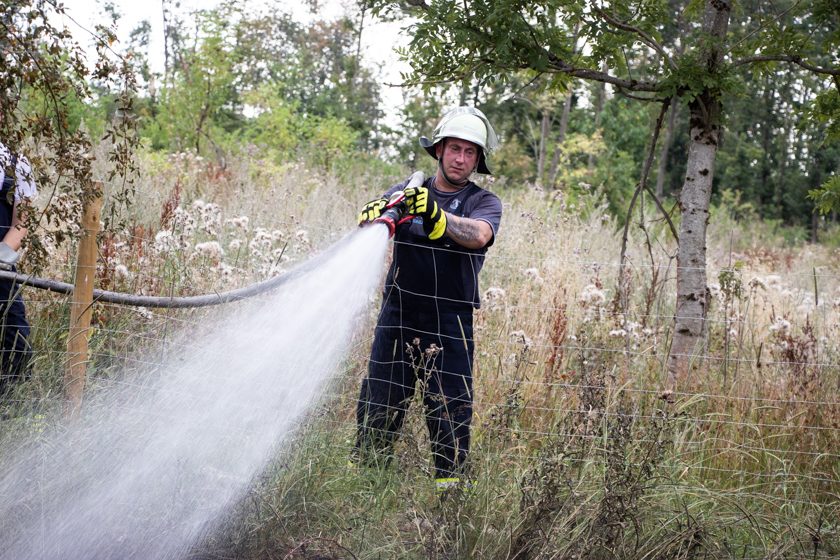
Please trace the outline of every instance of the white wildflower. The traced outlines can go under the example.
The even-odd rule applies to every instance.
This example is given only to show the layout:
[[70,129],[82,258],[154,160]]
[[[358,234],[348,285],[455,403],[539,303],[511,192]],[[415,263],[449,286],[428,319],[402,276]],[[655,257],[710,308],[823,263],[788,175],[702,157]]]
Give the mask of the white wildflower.
[[237,252],[241,247],[243,243],[241,239],[236,238],[232,240],[231,240],[228,245],[229,250],[233,252]]
[[628,333],[624,329],[618,328],[620,329],[614,329],[609,332],[609,336],[612,337],[625,337]]
[[122,264],[117,264],[114,269],[115,276],[122,280],[130,280],[131,275],[126,265]]
[[222,262],[220,262],[218,267],[219,271],[221,277],[224,282],[229,282],[233,279],[234,275],[234,269],[233,267]]
[[764,290],[768,289],[765,281],[759,277],[755,276],[750,280],[748,284],[751,289],[756,289],[760,288]]
[[148,320],[154,318],[154,314],[147,308],[142,306],[138,306],[133,309],[143,318]]
[[[222,227],[221,213],[221,209],[217,204],[211,203],[205,203],[202,201],[197,201],[192,206],[198,210],[203,231],[209,235],[217,235]],[[197,206],[198,202],[202,203]]]
[[528,268],[524,270],[523,269],[523,273],[526,278],[538,284],[542,284],[544,281],[539,272],[538,268]]
[[155,237],[154,248],[160,253],[170,253],[178,248],[178,242],[169,230],[162,230],[157,233]]
[[283,248],[277,248],[272,251],[271,255],[275,261],[279,259],[280,262],[289,262],[290,258],[285,252]]
[[790,331],[791,325],[789,321],[783,318],[779,317],[769,328],[770,332],[773,333],[786,334]]
[[254,235],[249,243],[249,247],[252,253],[253,254],[261,256],[270,249],[273,243],[270,232],[263,228],[257,228]]
[[179,206],[174,209],[172,216],[172,220],[173,230],[179,232],[185,236],[191,236],[195,230],[196,222],[194,217],[186,210],[185,210]]
[[586,285],[580,294],[579,301],[583,306],[600,306],[606,302],[606,292],[593,284]]
[[248,216],[241,216],[239,217],[233,218],[225,220],[225,224],[229,224],[234,226],[234,227],[242,230],[247,231],[249,227],[249,221],[250,221]]
[[517,340],[523,344],[525,350],[530,349],[532,345],[532,341],[526,334],[523,330],[518,330],[510,333],[510,337]]
[[304,244],[308,244],[309,242],[308,232],[305,230],[299,230],[295,233],[295,237],[300,243]]
[[496,309],[501,306],[506,296],[506,293],[504,289],[497,287],[490,287],[484,292],[483,299],[490,309]]
[[196,244],[195,249],[196,254],[203,257],[214,259],[221,259],[223,255],[223,250],[218,241],[208,241]]

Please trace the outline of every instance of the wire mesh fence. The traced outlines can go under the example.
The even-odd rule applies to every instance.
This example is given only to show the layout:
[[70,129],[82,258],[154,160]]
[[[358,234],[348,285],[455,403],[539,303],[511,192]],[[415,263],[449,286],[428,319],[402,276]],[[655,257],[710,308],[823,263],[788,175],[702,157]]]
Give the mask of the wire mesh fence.
[[[826,558],[838,550],[840,504],[840,356],[836,275],[825,267],[769,274],[764,270],[737,269],[743,289],[736,293],[710,293],[704,348],[693,358],[694,373],[663,400],[665,363],[674,315],[664,286],[649,297],[644,294],[653,269],[673,276],[677,267],[630,263],[635,290],[631,308],[621,313],[612,300],[605,271],[618,269],[615,262],[545,256],[535,273],[532,259],[502,250],[487,255],[482,308],[475,312],[474,407],[471,462],[475,478],[504,483],[545,515],[562,511],[544,504],[588,493],[606,509],[614,491],[628,499],[655,502],[690,526],[693,513],[682,514],[707,500],[731,515],[740,507],[746,520],[767,519],[768,528],[785,516],[796,520],[799,538],[817,518],[820,524],[810,549],[786,550],[782,557]],[[150,377],[166,375],[172,357],[202,349],[190,333],[211,323],[224,324],[226,310],[147,310],[96,303],[88,366],[91,393],[106,392],[113,387],[141,392],[148,389]],[[3,396],[2,441],[11,441],[60,400],[69,297],[26,291],[34,354],[30,376]],[[355,408],[375,328],[377,303],[372,301],[340,369],[329,376],[301,439],[328,441],[334,455],[321,468],[341,474],[344,464],[335,457],[351,454],[356,436]],[[395,451],[398,461],[431,472],[422,403],[416,397]],[[162,293],[182,293],[184,288],[176,274],[165,281],[152,272],[140,272],[124,288],[156,285]],[[769,549],[747,539],[737,558],[768,557]],[[217,274],[218,268],[210,265],[203,274]],[[132,407],[130,400],[112,406]],[[218,381],[209,373],[206,383]],[[394,362],[405,360],[399,351]]]

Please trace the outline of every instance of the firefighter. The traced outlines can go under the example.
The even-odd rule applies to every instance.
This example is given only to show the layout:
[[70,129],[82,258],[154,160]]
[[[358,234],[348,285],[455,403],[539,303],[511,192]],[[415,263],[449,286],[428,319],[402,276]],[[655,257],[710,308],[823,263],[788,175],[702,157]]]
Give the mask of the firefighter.
[[[19,250],[27,231],[23,224],[21,203],[26,200],[32,200],[37,193],[31,166],[26,158],[13,153],[4,144],[0,143],[0,178],[2,178],[2,189],[0,193],[0,255],[0,269],[14,271],[19,257]],[[13,382],[26,377],[31,353],[29,342],[30,327],[26,317],[25,307],[18,288],[12,280],[0,279],[0,397],[6,394]]]
[[431,139],[420,137],[420,144],[437,162],[437,171],[419,187],[406,187],[407,182],[393,186],[384,196],[365,205],[359,217],[360,225],[378,218],[391,194],[404,188],[407,211],[416,217],[396,228],[392,261],[388,272],[366,378],[362,384],[357,409],[358,432],[355,456],[364,463],[390,459],[390,450],[401,428],[408,405],[417,389],[421,391],[433,454],[437,488],[443,490],[467,483],[465,468],[470,442],[470,426],[473,409],[473,310],[480,306],[478,277],[488,248],[494,243],[502,215],[501,199],[469,180],[473,172],[490,175],[486,159],[499,141],[485,114],[473,107],[459,107],[444,114]]

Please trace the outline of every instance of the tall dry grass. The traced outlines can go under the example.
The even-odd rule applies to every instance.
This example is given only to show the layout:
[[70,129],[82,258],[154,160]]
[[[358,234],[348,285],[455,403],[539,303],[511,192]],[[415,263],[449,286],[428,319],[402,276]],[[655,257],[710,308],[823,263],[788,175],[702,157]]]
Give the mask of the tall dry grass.
[[[836,396],[840,378],[840,298],[836,251],[813,245],[786,246],[756,223],[738,223],[721,208],[713,215],[709,244],[710,310],[704,351],[671,399],[662,399],[665,360],[672,326],[675,275],[674,244],[661,223],[631,228],[629,251],[630,306],[619,313],[616,291],[621,234],[595,193],[558,195],[523,186],[492,185],[506,204],[502,227],[483,272],[484,307],[476,313],[475,413],[471,461],[472,491],[440,500],[430,481],[431,466],[420,402],[413,405],[392,466],[369,470],[348,467],[346,459],[354,437],[353,409],[371,338],[376,304],[322,403],[287,451],[267,470],[228,522],[195,552],[246,558],[825,558],[840,556],[840,405]],[[185,154],[144,156],[136,204],[124,218],[125,227],[104,233],[98,281],[102,287],[139,293],[193,294],[242,286],[300,263],[353,228],[357,208],[407,172],[361,166],[330,174],[297,164],[278,165],[254,153],[232,158],[226,167]],[[96,306],[91,361],[91,390],[115,377],[132,379],[132,361],[179,349],[174,335],[201,321],[202,312],[169,312]],[[67,306],[65,298],[27,291],[37,354],[33,376],[5,402],[7,434],[32,433],[45,423],[62,421],[52,407],[60,398]],[[54,248],[47,275],[68,279],[74,251],[72,245]]]

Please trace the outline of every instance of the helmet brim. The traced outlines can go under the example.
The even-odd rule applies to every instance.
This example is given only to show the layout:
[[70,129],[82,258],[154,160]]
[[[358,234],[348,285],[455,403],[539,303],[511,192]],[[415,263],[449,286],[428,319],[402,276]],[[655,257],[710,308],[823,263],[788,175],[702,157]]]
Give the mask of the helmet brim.
[[[419,139],[420,146],[434,159],[437,160],[435,145],[431,140],[424,136]],[[480,150],[479,160],[475,171],[480,174],[491,175],[492,174],[487,165],[484,150]]]

